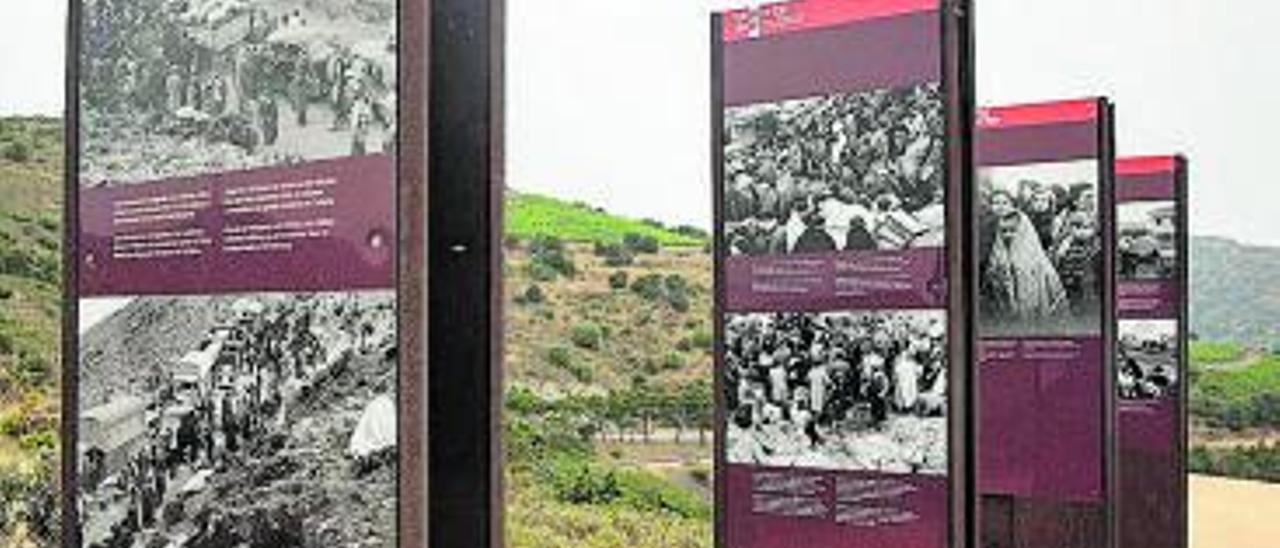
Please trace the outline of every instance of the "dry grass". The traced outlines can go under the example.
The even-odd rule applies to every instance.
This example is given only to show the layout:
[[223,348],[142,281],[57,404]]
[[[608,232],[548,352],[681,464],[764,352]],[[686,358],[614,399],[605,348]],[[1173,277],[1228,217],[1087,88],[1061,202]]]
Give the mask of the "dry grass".
[[[699,249],[676,249],[638,256],[634,265],[618,268],[606,266],[602,258],[594,255],[590,245],[569,244],[578,272],[573,279],[560,278],[552,282],[534,282],[527,272],[528,255],[525,249],[506,249],[506,316],[505,361],[509,381],[552,393],[567,390],[587,392],[626,387],[634,375],[645,375],[654,385],[676,386],[692,380],[711,378],[712,359],[709,348],[679,351],[679,343],[698,329],[711,330],[710,292],[712,287],[711,256]],[[689,280],[691,309],[683,314],[662,303],[648,302],[629,290],[612,290],[608,281],[611,273],[625,270],[631,282],[647,274],[679,274]],[[578,383],[568,373],[548,363],[548,353],[554,345],[568,348],[575,363],[587,366],[595,376],[590,383]],[[569,335],[573,325],[592,322],[609,330],[600,350],[574,348]],[[668,352],[681,353],[686,366],[652,375],[645,372],[645,360],[661,361]],[[542,305],[519,305],[515,297],[536,283],[547,298]]]

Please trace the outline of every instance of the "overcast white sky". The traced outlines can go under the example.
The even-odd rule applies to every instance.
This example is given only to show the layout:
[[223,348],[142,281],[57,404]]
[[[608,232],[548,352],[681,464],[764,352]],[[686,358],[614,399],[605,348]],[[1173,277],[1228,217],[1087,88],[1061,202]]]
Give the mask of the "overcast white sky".
[[[1274,99],[1280,79],[1280,37],[1272,28],[1280,13],[1280,2],[1233,2],[1230,10],[1211,0],[978,0],[979,100],[985,104],[1106,94],[1118,102],[1120,153],[1186,152],[1193,159],[1193,223],[1197,233],[1227,235],[1250,242],[1280,244],[1280,216],[1273,211],[1280,195],[1272,178],[1280,163],[1272,148],[1280,114]],[[706,225],[710,215],[708,135],[708,10],[746,3],[732,0],[508,0],[509,32],[509,175],[513,187],[593,202],[625,214]],[[56,112],[61,108],[62,0],[4,0],[0,13],[0,113]]]

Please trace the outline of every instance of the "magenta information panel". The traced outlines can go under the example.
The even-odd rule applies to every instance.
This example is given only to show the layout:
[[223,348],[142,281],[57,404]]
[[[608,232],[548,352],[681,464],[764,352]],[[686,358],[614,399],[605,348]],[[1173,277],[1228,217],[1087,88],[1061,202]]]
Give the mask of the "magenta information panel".
[[1105,100],[1091,99],[985,109],[980,113],[978,135],[978,350],[978,462],[983,546],[1019,548],[1096,548],[1110,546],[1109,505],[1112,479],[1110,437],[1112,409],[1109,340],[1112,287],[1109,271],[1111,182],[1110,107]]
[[964,147],[956,136],[957,84],[951,77],[945,28],[956,21],[931,0],[807,0],[727,13],[718,18],[717,63],[717,264],[719,328],[718,363],[720,439],[717,473],[718,545],[735,548],[858,547],[944,548],[955,544],[963,477],[954,421],[966,415],[952,395],[967,386],[964,361],[953,365],[954,333],[952,259],[961,232],[952,221],[961,186],[953,154]]
[[1122,548],[1153,546],[1175,548],[1187,546],[1188,497],[1186,451],[1187,291],[1187,245],[1186,162],[1180,157],[1119,158],[1116,165],[1116,218],[1117,326],[1116,357],[1118,490],[1117,494],[1118,546]]
[[91,0],[73,6],[78,29],[72,191],[76,319],[68,354],[78,356],[67,381],[68,461],[67,546],[139,548],[155,546],[361,546],[391,548],[399,545],[397,243],[398,6],[394,0],[322,5],[302,0],[248,0],[220,3],[147,0]]

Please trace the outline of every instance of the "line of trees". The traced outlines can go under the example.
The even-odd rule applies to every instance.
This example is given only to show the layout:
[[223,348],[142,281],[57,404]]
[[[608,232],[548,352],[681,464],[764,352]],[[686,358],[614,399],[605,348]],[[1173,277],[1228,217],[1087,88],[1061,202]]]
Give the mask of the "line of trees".
[[1191,472],[1208,475],[1253,480],[1280,484],[1280,444],[1261,443],[1251,446],[1216,449],[1197,447],[1190,452],[1189,465]]
[[557,425],[584,443],[613,440],[620,442],[633,441],[652,442],[657,431],[664,428],[673,431],[675,443],[682,443],[694,434],[699,444],[707,445],[714,418],[713,391],[709,381],[699,380],[673,388],[653,386],[638,377],[629,388],[612,390],[602,394],[572,395],[554,399],[542,397],[529,388],[511,387],[506,396],[506,409],[518,417]]

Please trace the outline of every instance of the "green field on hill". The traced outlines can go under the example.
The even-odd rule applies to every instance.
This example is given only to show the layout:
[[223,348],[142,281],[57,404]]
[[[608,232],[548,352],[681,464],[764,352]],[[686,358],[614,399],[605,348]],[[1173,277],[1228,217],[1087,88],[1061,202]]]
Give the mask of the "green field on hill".
[[531,239],[537,237],[553,237],[569,242],[587,242],[620,243],[630,234],[655,238],[662,246],[681,247],[701,247],[708,242],[708,235],[700,229],[692,227],[669,227],[655,221],[629,219],[609,214],[601,209],[577,202],[570,202],[547,196],[513,191],[508,193],[506,201],[506,223],[505,232],[508,236],[521,239]]

